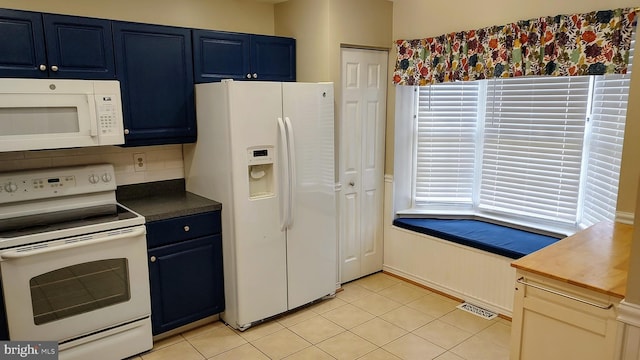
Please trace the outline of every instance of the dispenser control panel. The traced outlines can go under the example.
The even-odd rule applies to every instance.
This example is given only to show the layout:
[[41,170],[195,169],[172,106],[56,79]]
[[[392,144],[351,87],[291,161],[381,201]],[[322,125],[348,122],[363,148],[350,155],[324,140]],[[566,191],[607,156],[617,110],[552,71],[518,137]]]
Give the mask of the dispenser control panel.
[[264,146],[262,147],[253,147],[248,149],[248,165],[270,164],[274,162],[273,155],[273,146]]

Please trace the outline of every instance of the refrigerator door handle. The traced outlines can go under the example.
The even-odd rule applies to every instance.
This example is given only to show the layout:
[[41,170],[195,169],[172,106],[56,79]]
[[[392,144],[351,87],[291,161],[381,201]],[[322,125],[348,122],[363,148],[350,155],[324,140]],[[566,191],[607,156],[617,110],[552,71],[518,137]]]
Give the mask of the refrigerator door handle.
[[285,117],[285,127],[287,131],[288,147],[289,176],[289,208],[288,212],[289,212],[287,227],[289,228],[293,226],[294,216],[294,209],[296,189],[296,165],[295,152],[294,133],[292,124],[290,118]]
[[280,225],[281,231],[286,230],[289,216],[289,168],[288,159],[289,157],[287,143],[287,135],[284,122],[282,118],[278,117],[277,120],[280,137],[279,147],[282,154],[278,157],[284,160],[280,165],[281,169],[280,174],[282,174],[280,181],[278,181],[280,194],[279,198],[280,210]]

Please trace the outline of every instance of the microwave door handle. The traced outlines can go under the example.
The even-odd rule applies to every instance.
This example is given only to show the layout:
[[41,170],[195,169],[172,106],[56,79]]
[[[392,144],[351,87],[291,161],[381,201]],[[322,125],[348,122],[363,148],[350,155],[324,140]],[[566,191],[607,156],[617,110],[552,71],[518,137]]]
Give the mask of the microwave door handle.
[[99,120],[95,119],[91,119],[90,124],[90,136],[92,137],[96,137],[98,136],[96,120],[97,121]]
[[128,238],[136,237],[146,234],[146,228],[140,228],[133,231],[115,235],[107,236],[95,239],[80,241],[49,247],[28,251],[24,251],[20,252],[15,250],[6,252],[0,255],[0,259],[7,260],[17,259],[63,250],[67,250],[75,248],[93,245],[109,241],[113,241]]
[[93,137],[97,137],[98,135],[97,123],[100,121],[97,109],[97,105],[95,101],[91,102],[91,101],[96,99],[92,99],[88,96],[87,95],[88,110],[90,114],[90,136]]

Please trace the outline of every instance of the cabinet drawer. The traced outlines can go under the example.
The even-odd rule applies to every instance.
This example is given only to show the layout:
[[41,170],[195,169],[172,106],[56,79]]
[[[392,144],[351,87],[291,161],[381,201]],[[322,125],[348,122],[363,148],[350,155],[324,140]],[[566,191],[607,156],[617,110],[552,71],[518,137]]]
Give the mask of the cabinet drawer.
[[147,242],[148,248],[153,248],[159,246],[213,234],[217,234],[221,232],[221,228],[220,211],[199,214],[179,217],[147,223]]

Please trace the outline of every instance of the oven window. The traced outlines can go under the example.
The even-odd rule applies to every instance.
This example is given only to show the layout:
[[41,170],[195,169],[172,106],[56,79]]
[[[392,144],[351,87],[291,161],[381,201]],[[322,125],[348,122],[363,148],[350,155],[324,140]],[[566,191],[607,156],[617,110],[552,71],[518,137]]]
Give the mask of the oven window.
[[38,325],[88,312],[130,300],[130,289],[127,258],[117,258],[84,263],[63,268],[34,277],[30,281],[31,295],[34,318],[34,323]]

